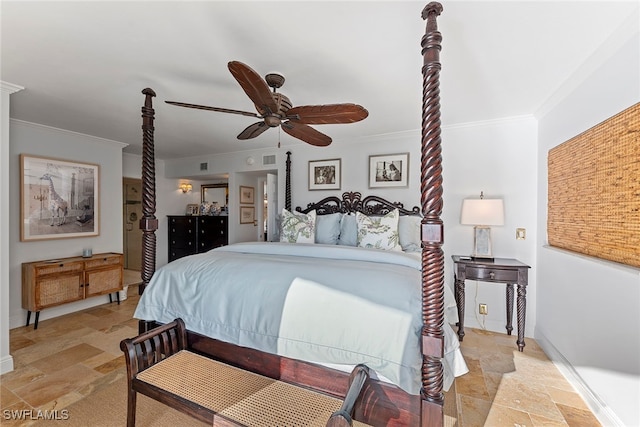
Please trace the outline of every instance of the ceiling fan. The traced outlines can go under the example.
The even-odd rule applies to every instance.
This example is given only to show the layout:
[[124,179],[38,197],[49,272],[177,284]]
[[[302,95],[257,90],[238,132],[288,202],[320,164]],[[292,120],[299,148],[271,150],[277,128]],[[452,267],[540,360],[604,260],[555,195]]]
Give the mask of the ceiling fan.
[[308,125],[325,124],[338,124],[358,122],[368,117],[368,111],[360,105],[349,103],[318,105],[310,105],[293,107],[289,98],[282,94],[275,91],[284,84],[285,79],[282,75],[275,73],[267,74],[264,79],[250,67],[238,61],[231,61],[227,64],[231,73],[254,104],[258,113],[215,107],[198,105],[172,101],[164,101],[169,104],[191,108],[243,115],[259,118],[263,120],[250,125],[236,137],[241,140],[255,138],[271,127],[281,126],[286,133],[309,144],[316,146],[327,146],[333,141],[330,137],[316,130]]

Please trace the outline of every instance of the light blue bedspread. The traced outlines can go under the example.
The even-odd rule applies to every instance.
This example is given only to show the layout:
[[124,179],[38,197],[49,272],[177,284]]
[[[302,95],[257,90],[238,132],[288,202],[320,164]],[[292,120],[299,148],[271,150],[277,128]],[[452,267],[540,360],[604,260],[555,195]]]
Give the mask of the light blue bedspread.
[[[420,258],[403,253],[333,245],[274,243],[240,243],[215,249],[206,253],[185,257],[168,264],[157,270],[140,300],[134,318],[169,322],[178,317],[182,318],[189,330],[238,345],[325,365],[350,367],[360,363],[366,364],[380,376],[412,394],[418,394],[420,386],[421,266]],[[445,384],[446,389],[454,376],[467,372],[455,333],[445,324],[446,339]]]

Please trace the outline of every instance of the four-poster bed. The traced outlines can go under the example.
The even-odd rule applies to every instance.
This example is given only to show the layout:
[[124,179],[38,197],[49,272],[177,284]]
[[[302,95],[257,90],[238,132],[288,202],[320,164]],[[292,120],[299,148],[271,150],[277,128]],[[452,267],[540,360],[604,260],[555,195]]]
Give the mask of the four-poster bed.
[[[416,345],[420,353],[418,391],[415,395],[382,380],[368,379],[354,408],[354,419],[373,425],[436,426],[443,424],[443,382],[444,375],[442,359],[445,351],[444,316],[444,272],[442,206],[441,142],[439,85],[441,36],[437,29],[436,19],[443,7],[435,1],[423,8],[422,16],[426,21],[426,32],[422,39],[423,77],[422,133],[421,142],[421,207],[408,212],[400,206],[376,197],[360,200],[360,194],[346,193],[343,199],[328,198],[299,212],[314,210],[323,213],[359,211],[372,215],[388,213],[390,209],[401,208],[404,214],[420,214],[422,218],[420,223],[421,247],[420,260],[420,326],[417,334],[420,338]],[[210,338],[190,330],[187,334],[188,347],[222,362],[286,382],[298,384],[341,398],[346,396],[349,383],[349,374],[295,358],[287,357]],[[155,273],[155,231],[159,225],[154,213],[156,204],[153,128],[154,114],[151,100],[156,94],[150,89],[144,89],[145,103],[142,109],[143,125],[142,196],[143,217],[139,223],[143,233],[143,254],[141,295]],[[290,157],[287,156],[286,208],[291,211],[290,183],[289,179]],[[142,334],[158,323],[141,320],[140,329]]]

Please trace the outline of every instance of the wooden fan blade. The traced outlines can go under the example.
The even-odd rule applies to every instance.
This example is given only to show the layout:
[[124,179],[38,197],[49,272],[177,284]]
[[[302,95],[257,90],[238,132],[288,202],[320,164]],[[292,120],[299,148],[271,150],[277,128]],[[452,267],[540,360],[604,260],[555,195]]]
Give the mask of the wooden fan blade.
[[173,105],[184,107],[204,110],[221,112],[228,113],[237,114],[259,118],[263,118],[261,116],[255,113],[223,108],[206,106],[185,103],[172,101],[164,101],[167,103]]
[[252,124],[245,129],[236,137],[241,140],[245,140],[257,137],[270,127],[263,121]]
[[347,103],[341,104],[313,105],[293,107],[287,111],[287,118],[297,123],[312,124],[337,124],[358,122],[364,119],[368,116],[368,110],[359,105]]
[[290,121],[286,121],[280,125],[286,133],[309,144],[322,147],[330,145],[332,141],[330,137],[305,124]]
[[278,109],[277,103],[274,101],[271,90],[263,78],[255,71],[247,65],[237,61],[232,61],[227,64],[230,71],[247,95],[253,102],[262,114],[277,113]]

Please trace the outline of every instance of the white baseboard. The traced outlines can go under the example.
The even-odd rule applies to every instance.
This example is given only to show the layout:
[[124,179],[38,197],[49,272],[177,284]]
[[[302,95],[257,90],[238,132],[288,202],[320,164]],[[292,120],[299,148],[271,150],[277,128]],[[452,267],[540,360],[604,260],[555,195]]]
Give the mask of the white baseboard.
[[14,367],[13,358],[11,355],[3,356],[0,360],[0,374],[2,374],[13,371]]
[[540,346],[558,369],[581,396],[585,401],[588,406],[603,426],[622,427],[626,426],[603,400],[598,397],[565,357],[562,354],[545,336],[539,329],[536,329],[535,340]]

